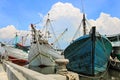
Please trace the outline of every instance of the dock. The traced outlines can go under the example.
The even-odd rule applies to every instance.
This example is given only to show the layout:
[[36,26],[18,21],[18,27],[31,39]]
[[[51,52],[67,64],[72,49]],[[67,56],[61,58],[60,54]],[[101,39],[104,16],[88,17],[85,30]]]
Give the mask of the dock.
[[[0,80],[49,80],[47,79],[52,80],[79,80],[79,78],[78,74],[72,72],[66,71],[62,71],[62,68],[61,70],[57,70],[59,71],[55,74],[43,74],[29,69],[22,66],[20,66],[9,61],[2,61],[4,62],[0,63]],[[64,68],[63,70],[65,70]]]
[[7,74],[3,68],[2,63],[0,63],[0,80],[8,80],[8,78]]

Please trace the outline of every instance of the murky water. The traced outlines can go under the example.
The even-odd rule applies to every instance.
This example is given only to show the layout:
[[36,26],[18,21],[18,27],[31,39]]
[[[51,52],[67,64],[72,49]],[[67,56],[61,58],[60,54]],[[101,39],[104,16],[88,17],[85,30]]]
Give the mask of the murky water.
[[80,77],[80,80],[120,80],[120,71],[109,69],[104,75],[103,73],[103,77],[99,78],[95,77],[96,78],[92,78]]
[[110,69],[109,72],[109,79],[107,80],[120,80],[120,71]]
[[[92,78],[94,77],[89,77],[89,78],[86,76],[82,77],[84,76],[80,76],[80,80],[120,80],[120,71],[115,70],[111,69],[110,68],[107,72],[102,75],[104,77],[96,77]],[[46,74],[53,74],[54,72],[54,67],[38,68],[39,67],[32,67],[30,68],[38,72]]]

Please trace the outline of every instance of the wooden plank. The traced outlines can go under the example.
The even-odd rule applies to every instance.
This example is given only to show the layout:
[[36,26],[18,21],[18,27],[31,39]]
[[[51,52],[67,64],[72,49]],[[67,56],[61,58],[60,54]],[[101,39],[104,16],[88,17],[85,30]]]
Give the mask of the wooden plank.
[[0,80],[8,80],[8,78],[7,74],[4,70],[2,64],[0,62]]

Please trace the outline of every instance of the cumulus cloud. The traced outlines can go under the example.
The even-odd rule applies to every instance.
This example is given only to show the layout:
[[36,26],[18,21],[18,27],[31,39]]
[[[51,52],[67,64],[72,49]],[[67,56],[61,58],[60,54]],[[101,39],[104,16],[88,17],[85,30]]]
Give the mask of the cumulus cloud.
[[[80,24],[80,22],[82,18],[80,17],[82,17],[82,13],[79,11],[81,10],[75,7],[70,3],[65,3],[59,2],[53,5],[48,13],[51,14],[49,16],[52,21],[52,24],[55,26],[53,26],[56,32],[61,32],[59,34],[63,32],[66,28],[68,28],[68,32],[64,34],[67,35],[69,37],[68,40],[69,41],[70,41],[74,34],[76,29],[77,29]],[[70,31],[71,35],[68,35]]]
[[55,4],[54,4],[49,12],[52,17],[52,18],[57,19],[61,17],[65,17],[69,18],[69,15],[71,19],[71,17],[74,18],[78,17],[76,18],[81,17],[81,14],[79,9],[74,7],[71,3],[63,3],[59,2]]
[[[61,29],[61,27],[65,27],[72,28],[73,31],[73,29],[77,29],[77,28],[80,24],[82,18],[82,14],[84,14],[80,11],[81,10],[75,7],[70,3],[65,3],[59,2],[55,4],[54,4],[49,12],[50,16],[50,19],[53,19],[53,21],[55,20],[57,24],[56,23],[57,28]],[[120,33],[119,24],[120,26],[120,19],[116,17],[113,17],[109,14],[101,12],[100,16],[95,20],[91,19],[88,20],[89,24],[91,24],[91,26],[97,26],[97,32],[98,30],[101,34],[105,35],[104,34],[108,35],[111,34],[115,34]],[[57,22],[58,21],[60,22]]]
[[[62,21],[65,25],[67,24],[73,26],[78,26],[80,22],[82,16],[82,12],[81,14],[80,9],[76,8],[70,3],[63,3],[60,2],[56,3],[56,4],[52,6],[51,10],[48,12],[50,15],[50,19],[54,20],[52,21],[56,20],[60,22]],[[64,26],[62,27],[67,27],[65,26]],[[74,21],[75,20],[77,21]]]
[[[68,28],[67,34],[66,32],[63,39],[62,40],[62,42],[64,38],[65,40],[66,38],[67,42],[71,41],[72,37],[74,36],[75,32],[80,24],[81,22],[83,13],[80,11],[81,10],[75,7],[70,3],[65,3],[59,2],[53,5],[48,13],[50,14],[50,19],[52,19],[52,23],[54,23],[54,26],[53,26],[56,32],[60,32],[64,31],[65,28]],[[99,17],[95,20],[91,19],[87,20],[91,25],[92,26],[90,27],[95,26],[97,27],[97,31],[101,34],[104,35],[116,34],[120,33],[119,24],[120,26],[120,19],[115,17],[110,16],[110,14],[107,14],[102,12]],[[82,33],[82,29],[81,32],[79,33]],[[46,19],[46,16],[45,17]]]
[[7,38],[13,38],[13,37],[17,31],[15,27],[13,25],[9,25],[0,29],[0,38],[4,39]]
[[[18,41],[21,40],[22,36],[26,36],[26,35],[31,33],[29,31],[21,30],[17,30],[14,25],[9,25],[0,29],[0,38],[3,43],[4,41],[10,44],[14,43],[14,41],[16,33],[17,33],[19,40]],[[26,44],[28,44],[27,42]],[[20,42],[21,42],[22,41],[20,41]]]
[[98,19],[96,19],[95,23],[98,29],[98,30],[101,34],[108,35],[116,34],[120,33],[120,28],[119,27],[120,23],[120,19],[116,17],[111,17],[110,14],[102,13],[101,13]]
[[[49,17],[51,21],[52,27],[53,27],[56,34],[58,34],[55,36],[59,36],[67,27],[68,29],[68,30],[59,41],[61,40],[61,44],[64,46],[64,45],[68,45],[75,33],[75,32],[80,24],[82,19],[82,16],[83,14],[79,8],[77,8],[70,3],[66,3],[58,2],[59,3],[54,4],[48,12],[50,14]],[[113,17],[109,14],[104,13],[102,12],[99,17],[95,20],[93,19],[89,19],[88,21],[90,25],[91,23],[91,26],[96,26],[97,28],[97,30],[100,34],[105,35],[117,34],[120,33],[120,29],[119,27],[120,23],[120,19],[116,17]],[[18,32],[20,31],[16,29],[13,25],[10,25],[6,27],[0,29],[0,38],[12,38],[14,37],[16,32]],[[44,21],[43,21],[45,25],[46,19],[49,16],[47,15],[45,16],[44,17]],[[43,16],[40,12],[39,14],[42,19]],[[21,30],[21,32],[25,32],[25,33],[28,31]],[[82,30],[80,32],[82,35]]]

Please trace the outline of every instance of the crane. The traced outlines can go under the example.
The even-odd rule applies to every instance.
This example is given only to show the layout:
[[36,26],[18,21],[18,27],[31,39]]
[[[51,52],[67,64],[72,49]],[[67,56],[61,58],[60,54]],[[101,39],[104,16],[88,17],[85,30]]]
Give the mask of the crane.
[[58,41],[64,34],[68,29],[67,27],[58,37],[53,43],[53,46],[57,41],[58,43]]

